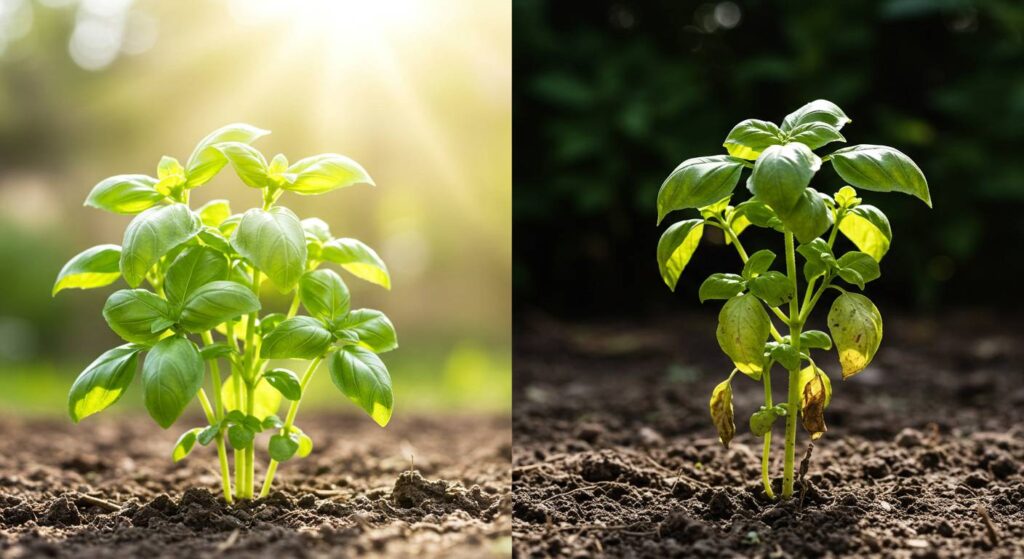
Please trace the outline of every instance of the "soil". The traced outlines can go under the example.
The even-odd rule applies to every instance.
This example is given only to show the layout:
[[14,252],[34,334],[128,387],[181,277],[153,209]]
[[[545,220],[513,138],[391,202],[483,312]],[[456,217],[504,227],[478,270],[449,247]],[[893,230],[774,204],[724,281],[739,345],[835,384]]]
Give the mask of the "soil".
[[[214,448],[200,448],[175,465],[169,455],[179,430],[163,431],[146,417],[91,418],[76,426],[65,420],[0,419],[0,551],[2,559],[26,557],[122,558],[137,557],[236,557],[255,558],[379,556],[396,557],[473,557],[507,556],[511,554],[510,431],[508,418],[470,416],[397,418],[383,431],[365,417],[311,413],[302,423],[316,444],[310,457],[282,464],[275,480],[276,490],[266,499],[227,506],[221,499],[219,473]],[[257,483],[261,483],[265,458],[257,455]]]
[[[516,556],[586,557],[596,555],[635,557],[1024,557],[1024,331],[1021,320],[966,312],[935,319],[888,319],[882,348],[867,371],[841,382],[834,356],[818,359],[833,380],[833,399],[825,414],[828,432],[814,444],[803,500],[775,501],[765,498],[760,479],[761,440],[750,433],[746,421],[764,398],[761,385],[740,375],[733,381],[737,435],[727,450],[719,443],[707,411],[711,390],[732,368],[717,348],[713,316],[703,315],[638,323],[564,324],[536,315],[517,325],[515,343],[513,534]],[[775,428],[772,469],[778,491],[783,449],[781,424]],[[785,400],[785,375],[775,371],[776,401]],[[804,454],[809,437],[800,431],[798,459]]]

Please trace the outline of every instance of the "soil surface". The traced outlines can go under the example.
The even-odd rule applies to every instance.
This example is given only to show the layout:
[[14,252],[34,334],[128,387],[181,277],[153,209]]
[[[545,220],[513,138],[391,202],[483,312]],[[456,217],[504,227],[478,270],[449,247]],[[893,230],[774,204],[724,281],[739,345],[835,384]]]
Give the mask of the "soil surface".
[[[180,429],[162,430],[146,417],[90,418],[76,426],[69,421],[0,419],[0,542],[0,558],[27,557],[121,558],[140,557],[230,557],[261,558],[378,556],[397,557],[503,557],[511,554],[510,433],[508,418],[467,416],[398,418],[383,430],[364,417],[313,413],[302,420],[315,445],[311,456],[282,464],[275,480],[276,490],[267,499],[228,506],[221,501],[219,472],[214,447],[201,447],[175,465],[169,455]],[[257,490],[267,460],[257,451]]]
[[[514,548],[517,556],[586,557],[596,555],[635,557],[1024,557],[1024,330],[1020,319],[995,319],[964,312],[937,320],[887,320],[882,348],[869,369],[846,381],[840,381],[835,356],[816,358],[832,378],[833,399],[825,414],[828,432],[814,444],[803,501],[774,502],[765,498],[760,479],[761,439],[752,436],[746,423],[763,399],[763,386],[739,374],[733,382],[737,437],[727,450],[718,441],[707,410],[711,389],[732,370],[714,339],[714,317],[706,315],[648,322],[572,326],[535,316],[516,326],[515,359],[513,506]],[[777,486],[782,473],[783,429],[776,425],[772,469]],[[786,399],[786,376],[777,368],[774,377],[776,402]],[[800,430],[797,459],[803,455],[809,438]]]

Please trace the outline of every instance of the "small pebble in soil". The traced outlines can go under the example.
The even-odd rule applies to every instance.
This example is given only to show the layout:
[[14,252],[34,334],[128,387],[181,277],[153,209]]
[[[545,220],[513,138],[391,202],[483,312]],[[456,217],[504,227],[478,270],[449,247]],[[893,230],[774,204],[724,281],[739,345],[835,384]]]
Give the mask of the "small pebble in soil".
[[904,448],[913,448],[922,445],[922,438],[919,431],[909,428],[904,428],[897,436],[895,441],[898,446]]
[[975,489],[979,489],[987,486],[990,481],[988,475],[984,473],[975,471],[967,476],[964,481],[967,486]]
[[74,502],[66,495],[63,495],[54,500],[47,509],[42,518],[42,523],[49,525],[60,526],[72,526],[81,524],[82,520],[78,509]]

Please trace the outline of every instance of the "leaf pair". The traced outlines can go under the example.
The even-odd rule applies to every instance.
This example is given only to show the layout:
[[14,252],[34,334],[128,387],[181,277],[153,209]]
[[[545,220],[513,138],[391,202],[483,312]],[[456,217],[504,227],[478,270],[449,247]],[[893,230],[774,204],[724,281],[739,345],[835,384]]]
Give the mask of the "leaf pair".
[[357,239],[347,238],[334,238],[327,224],[318,218],[306,218],[301,223],[305,236],[309,256],[311,260],[330,262],[338,265],[343,269],[361,279],[390,290],[391,281],[387,266],[374,250]]
[[353,160],[345,156],[336,154],[322,154],[305,158],[290,166],[284,155],[278,153],[269,164],[260,152],[245,142],[225,142],[215,146],[232,165],[239,177],[246,185],[256,188],[275,187],[305,195],[323,194],[337,189],[360,184],[374,186],[374,182],[364,168]]
[[783,273],[768,270],[775,258],[775,254],[768,250],[762,250],[752,255],[745,264],[742,275],[723,273],[712,274],[702,284],[699,290],[699,297],[702,302],[711,299],[729,299],[747,290],[770,306],[779,306],[790,301],[794,294],[794,286]]

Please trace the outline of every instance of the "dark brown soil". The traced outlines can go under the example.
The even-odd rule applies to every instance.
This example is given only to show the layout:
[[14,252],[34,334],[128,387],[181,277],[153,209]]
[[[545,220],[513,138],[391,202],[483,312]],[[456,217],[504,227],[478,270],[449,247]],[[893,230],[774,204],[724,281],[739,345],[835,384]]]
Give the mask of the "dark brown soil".
[[401,417],[382,430],[363,417],[320,414],[305,417],[303,423],[316,445],[310,457],[282,464],[275,482],[277,490],[264,500],[228,506],[221,501],[215,450],[201,447],[179,464],[171,463],[170,452],[177,433],[161,431],[147,417],[90,419],[77,426],[63,420],[35,421],[0,418],[0,558],[29,557],[120,558],[141,557],[265,557],[269,558],[374,556],[463,557],[507,556],[511,553],[510,431],[507,417]]
[[[715,343],[713,316],[693,316],[671,321],[570,326],[535,317],[516,329],[515,358],[513,509],[514,548],[518,556],[586,557],[597,554],[632,557],[817,557],[842,556],[929,557],[1024,557],[1024,332],[1020,322],[963,314],[938,320],[888,320],[882,349],[869,369],[845,382],[827,365],[835,393],[825,415],[829,430],[813,450],[804,503],[767,501],[760,484],[761,440],[748,433],[747,420],[763,398],[760,384],[741,377],[734,381],[737,436],[727,451],[718,442],[707,411],[711,388],[732,369]],[[773,473],[777,481],[782,471],[782,432],[776,427]],[[774,391],[785,398],[785,378],[777,371]],[[809,438],[801,431],[799,459]]]

